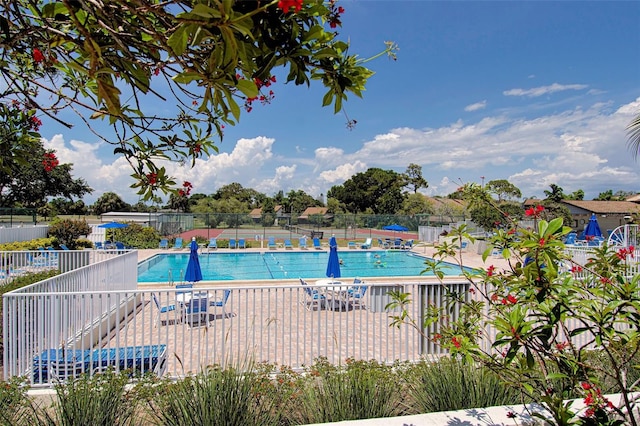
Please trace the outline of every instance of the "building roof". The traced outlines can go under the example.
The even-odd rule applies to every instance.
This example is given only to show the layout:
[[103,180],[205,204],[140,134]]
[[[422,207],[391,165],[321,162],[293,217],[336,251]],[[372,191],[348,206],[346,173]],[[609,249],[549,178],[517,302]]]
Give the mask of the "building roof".
[[[253,218],[260,218],[262,215],[262,208],[255,208],[248,214]],[[274,211],[277,215],[281,212],[282,208],[282,205],[277,205],[275,206],[274,207]]]
[[640,206],[636,203],[628,201],[588,201],[580,200],[582,201],[574,200],[562,200],[562,203],[582,209],[592,213],[601,214],[629,214],[633,212],[637,212],[640,210]]
[[640,203],[640,194],[639,194],[632,196],[625,200],[629,202]]
[[328,208],[326,207],[309,207],[297,218],[301,218],[303,219],[307,218],[312,215],[326,215],[327,213]]

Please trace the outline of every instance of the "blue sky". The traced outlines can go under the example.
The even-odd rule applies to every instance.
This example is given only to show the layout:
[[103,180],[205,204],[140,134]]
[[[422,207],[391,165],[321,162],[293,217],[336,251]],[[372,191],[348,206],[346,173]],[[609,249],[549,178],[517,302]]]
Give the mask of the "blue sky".
[[[388,39],[398,44],[397,61],[382,57],[368,64],[377,73],[372,77],[362,100],[351,96],[345,112],[358,123],[354,130],[347,130],[345,116],[321,105],[324,88],[285,85],[283,77],[272,87],[276,97],[270,105],[257,106],[234,127],[227,127],[219,154],[197,162],[195,169],[168,163],[170,174],[193,183],[195,192],[209,194],[234,181],[272,196],[275,192],[301,189],[314,196],[325,194],[329,188],[373,166],[403,172],[411,162],[420,165],[430,188],[422,191],[428,195],[447,195],[462,183],[507,179],[521,189],[524,197],[542,196],[551,183],[561,186],[567,194],[582,188],[588,200],[609,189],[640,192],[640,158],[635,160],[628,149],[625,127],[640,109],[640,1],[582,1],[537,2],[343,0],[342,37],[350,39],[351,51],[365,58],[380,52]],[[46,146],[56,150],[61,161],[74,163],[74,176],[86,179],[95,192],[84,199],[90,204],[105,191],[114,191],[129,203],[137,202],[127,164],[80,124],[70,130],[45,122],[41,130]]]

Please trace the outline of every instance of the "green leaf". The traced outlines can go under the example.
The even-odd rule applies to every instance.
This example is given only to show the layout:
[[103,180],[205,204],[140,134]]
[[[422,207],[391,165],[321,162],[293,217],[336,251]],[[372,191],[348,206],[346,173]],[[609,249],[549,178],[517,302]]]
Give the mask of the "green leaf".
[[177,83],[183,84],[187,84],[198,80],[202,78],[202,74],[195,72],[184,72],[174,76],[172,79]]
[[201,3],[197,3],[193,8],[187,15],[196,15],[205,18],[221,18],[222,16],[219,10],[210,7]]
[[187,47],[189,35],[186,26],[179,26],[173,34],[169,38],[167,42],[176,55],[180,56],[184,53]]
[[259,92],[256,84],[252,81],[244,79],[240,79],[237,84],[237,88],[246,96],[252,98],[257,96]]

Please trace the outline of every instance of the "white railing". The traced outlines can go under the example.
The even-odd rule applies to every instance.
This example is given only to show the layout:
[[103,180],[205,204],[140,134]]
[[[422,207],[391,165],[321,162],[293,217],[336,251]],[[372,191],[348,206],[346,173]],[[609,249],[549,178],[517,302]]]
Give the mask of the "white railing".
[[[565,246],[565,251],[571,258],[574,263],[584,267],[590,259],[595,258],[595,254],[594,249],[597,247],[583,246]],[[640,274],[640,247],[634,247],[634,251],[633,255],[627,255],[625,260],[627,265],[627,276],[631,277]],[[589,271],[584,270],[573,274],[578,278],[585,278],[589,275]],[[608,249],[617,252],[622,247],[612,246]],[[572,266],[568,265],[566,266],[569,268]]]
[[[63,348],[68,345],[77,346],[77,339],[82,339],[85,346],[92,339],[96,341],[103,321],[124,310],[129,302],[109,296],[108,290],[130,291],[137,289],[137,251],[102,253],[95,251],[79,251],[80,254],[102,260],[33,284],[5,294],[3,298],[3,336],[5,373],[9,364],[15,367],[17,358],[24,359],[24,355],[43,345],[53,348]],[[48,255],[60,254],[56,262],[65,263],[64,256],[74,257],[74,251],[62,251],[57,253],[53,252]],[[105,296],[96,296],[96,292],[107,293]]]
[[[198,371],[205,366],[215,364],[223,365],[249,359],[300,368],[323,356],[333,363],[344,363],[347,358],[393,362],[397,360],[416,360],[426,354],[439,355],[445,353],[430,340],[440,327],[435,324],[426,331],[427,338],[408,326],[390,327],[390,313],[384,309],[389,301],[388,290],[397,289],[412,293],[412,315],[419,319],[429,304],[442,306],[447,291],[468,293],[468,282],[454,281],[443,284],[436,282],[393,283],[369,285],[361,305],[349,299],[343,288],[310,285],[309,290],[317,290],[326,297],[316,304],[299,282],[281,286],[182,289],[170,288],[139,290],[95,291],[76,288],[72,291],[46,291],[54,285],[39,283],[24,291],[7,293],[4,297],[4,377],[26,375],[34,386],[50,386],[61,374],[59,370],[62,363],[67,374],[70,370],[94,373],[108,365],[179,376]],[[124,355],[132,352],[148,354],[130,358]],[[119,362],[114,359],[116,352],[122,358]],[[450,318],[458,316],[455,310]]]
[[29,273],[33,273],[51,270],[58,270],[61,272],[65,272],[80,268],[87,265],[97,263],[121,255],[124,251],[109,250],[25,250],[23,251],[0,251],[0,285],[6,284],[19,276]]
[[16,226],[9,228],[0,228],[0,244],[21,241],[29,241],[34,239],[47,238],[49,226],[47,225],[26,225],[24,226]]

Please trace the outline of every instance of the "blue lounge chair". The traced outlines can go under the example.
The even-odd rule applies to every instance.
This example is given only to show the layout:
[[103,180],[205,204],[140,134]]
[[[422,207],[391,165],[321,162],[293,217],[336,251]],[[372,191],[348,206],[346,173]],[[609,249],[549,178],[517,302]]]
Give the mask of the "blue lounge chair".
[[232,238],[230,239],[229,240],[229,249],[235,249],[236,247],[236,240]]
[[372,238],[367,238],[363,244],[362,243],[360,249],[370,249],[372,245]]
[[212,307],[221,307],[223,312],[223,317],[227,317],[227,312],[226,314],[225,306],[231,294],[231,290],[224,290],[223,293],[222,298],[212,300],[209,305]]
[[348,243],[348,249],[356,249],[357,247],[356,242],[352,241],[351,241],[349,242]]
[[269,237],[268,240],[268,248],[271,249],[276,249],[277,247],[274,237]]
[[284,245],[285,249],[293,249],[293,247],[290,239],[285,239],[284,241]]
[[352,306],[358,305],[360,309],[366,309],[366,306],[362,302],[368,287],[364,282],[357,278],[354,278],[353,286],[349,288],[347,292],[349,297],[349,300]]
[[124,243],[117,241],[115,244],[117,250],[122,251],[126,249]]
[[195,324],[201,325],[204,319],[204,322],[207,327],[209,323],[208,309],[209,303],[208,298],[208,294],[203,292],[202,294],[193,293],[191,298],[184,304],[184,317],[187,323],[191,326]]
[[67,251],[71,250],[64,244],[60,244],[60,248],[63,250]]
[[319,292],[316,288],[309,287],[307,282],[300,277],[300,282],[303,287],[305,294],[306,300],[301,302],[306,306],[307,310],[311,310],[311,307],[315,305],[319,309],[324,309],[326,297]]
[[104,248],[103,243],[99,241],[94,243],[95,249],[99,250],[103,250]]
[[89,349],[82,350],[78,349],[49,349],[34,357],[32,365],[33,379],[34,383],[47,383],[53,379],[64,380],[70,377],[76,377],[83,373],[94,373],[107,370],[109,368],[114,368],[118,371],[131,370],[142,373],[153,372],[160,376],[166,371],[166,344],[159,345],[131,346],[117,348]]
[[389,244],[385,241],[384,241],[380,238],[377,239],[378,243],[378,246],[382,248],[387,249],[389,248]]
[[[162,249],[168,249],[169,247],[168,239],[161,239],[159,243],[159,248]],[[100,245],[102,245],[101,242]],[[96,245],[98,244],[97,242]]]
[[209,249],[217,249],[217,242],[216,238],[211,238],[207,247]]
[[246,247],[246,243],[245,239],[239,239],[238,242],[238,249],[245,249]]
[[182,249],[183,247],[183,240],[181,237],[177,237],[175,240],[174,249]]
[[[175,304],[163,305],[162,306],[155,293],[151,293],[152,299],[158,311],[156,318],[154,322],[154,327],[157,327],[160,322],[160,314],[166,314],[170,312],[176,311],[177,308]],[[165,325],[167,322],[165,320]]]
[[93,372],[99,372],[115,367],[115,371],[131,370],[136,371],[141,373],[152,372],[159,376],[163,375],[166,369],[166,345],[162,344],[156,345],[132,346],[125,347],[96,349],[91,352],[86,360],[91,366]]
[[320,238],[313,238],[313,247],[317,250],[321,250],[322,248],[321,243],[319,239]]
[[299,248],[302,249],[307,249],[306,238],[307,240],[306,236],[304,237],[300,237],[299,240]]

